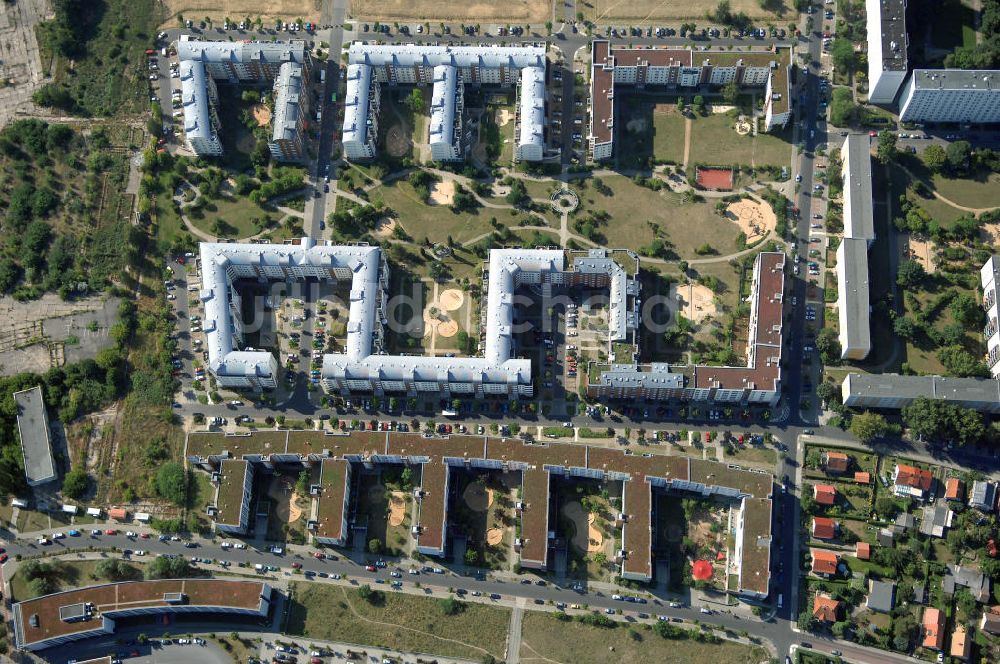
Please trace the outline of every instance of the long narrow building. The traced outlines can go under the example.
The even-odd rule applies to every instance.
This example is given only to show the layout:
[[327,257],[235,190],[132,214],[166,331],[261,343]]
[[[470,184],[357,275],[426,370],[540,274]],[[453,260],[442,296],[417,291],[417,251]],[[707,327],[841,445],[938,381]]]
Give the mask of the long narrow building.
[[380,104],[379,83],[372,77],[372,68],[366,64],[350,64],[347,69],[342,142],[345,158],[353,160],[372,159],[376,154],[379,126]]
[[695,51],[689,48],[660,48],[615,46],[604,40],[595,40],[592,45],[589,142],[592,160],[610,159],[614,150],[615,94],[627,89],[646,90],[660,92],[671,90],[685,91],[707,86],[719,89],[730,83],[764,92],[764,118],[766,131],[783,128],[791,117],[791,66],[789,49],[779,49],[774,52]]
[[840,150],[842,163],[844,236],[836,252],[837,263],[839,339],[842,359],[863,360],[869,355],[871,348],[868,251],[875,239],[872,188],[870,141],[866,134],[850,134]]
[[464,92],[458,68],[451,65],[437,65],[434,69],[434,79],[430,111],[429,142],[432,159],[436,161],[456,161],[464,158],[462,136],[464,104]]
[[308,527],[317,542],[344,546],[348,541],[350,493],[353,472],[371,471],[381,464],[413,467],[420,479],[414,494],[417,502],[412,532],[417,552],[431,556],[445,556],[448,550],[450,487],[452,473],[467,470],[490,470],[521,474],[521,484],[516,509],[521,534],[514,543],[523,568],[546,569],[551,563],[553,550],[559,545],[553,518],[553,480],[559,478],[622,482],[622,507],[613,524],[622,547],[614,553],[623,578],[645,582],[654,578],[654,496],[664,492],[690,497],[715,498],[729,501],[734,511],[732,555],[727,565],[727,579],[734,575],[731,592],[753,599],[765,598],[769,591],[773,477],[767,473],[683,456],[633,455],[626,451],[568,443],[527,444],[518,440],[473,436],[434,436],[394,432],[329,433],[310,431],[262,431],[249,434],[193,432],[188,435],[185,454],[191,463],[210,472],[232,459],[243,459],[270,473],[280,465],[321,466],[320,483],[311,488],[314,504]]
[[1000,256],[994,255],[989,258],[981,269],[981,282],[983,294],[983,306],[986,312],[986,323],[983,332],[987,347],[987,364],[994,378],[1000,378],[1000,323],[1000,303],[997,291],[1000,284]]
[[869,101],[874,104],[891,105],[908,74],[908,39],[905,22],[906,0],[866,0]]
[[1000,122],[1000,70],[960,70],[956,69],[928,70],[918,69],[913,71],[903,90],[900,103],[900,120],[905,122],[960,123],[991,124]]
[[309,108],[309,94],[303,78],[304,70],[301,64],[286,61],[280,68],[274,86],[275,105],[272,135],[268,145],[272,156],[275,160],[288,162],[301,161],[307,156],[305,142]]

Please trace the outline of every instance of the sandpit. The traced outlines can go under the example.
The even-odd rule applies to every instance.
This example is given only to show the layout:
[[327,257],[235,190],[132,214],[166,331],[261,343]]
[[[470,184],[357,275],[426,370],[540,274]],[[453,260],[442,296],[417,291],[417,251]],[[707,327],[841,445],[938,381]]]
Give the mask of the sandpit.
[[389,504],[390,512],[388,521],[390,526],[400,526],[403,522],[405,517],[406,509],[405,493],[398,491],[394,491],[390,493]]
[[468,485],[463,494],[463,499],[468,507],[474,511],[481,512],[487,510],[493,503],[494,497],[494,493],[492,489],[487,488],[482,484],[478,482],[473,482]]
[[455,181],[447,180],[437,182],[431,187],[430,196],[430,200],[432,204],[441,205],[450,205],[454,202],[455,188]]
[[292,483],[288,478],[280,477],[271,482],[268,492],[269,497],[273,499],[274,503],[274,512],[277,518],[286,523],[293,523],[299,520],[302,514],[302,509],[297,505],[299,495],[294,492]]
[[[582,506],[579,502],[574,501],[565,505],[563,512],[576,526],[572,539],[573,545],[582,552],[593,553],[602,551],[604,543],[604,537],[600,530],[594,526],[597,517],[596,513],[584,513]],[[586,528],[584,528],[584,521],[586,521]]]
[[597,515],[591,512],[588,516],[588,536],[587,553],[596,553],[603,549],[604,537],[602,532],[594,525]]
[[503,539],[503,530],[498,528],[492,528],[487,530],[486,535],[486,545],[493,547],[500,545]]
[[386,146],[386,150],[390,156],[398,158],[406,155],[409,151],[411,146],[411,142],[404,132],[400,125],[394,125],[387,130],[385,142]]
[[439,308],[445,311],[454,311],[459,309],[462,305],[464,301],[464,294],[461,290],[455,289],[447,289],[440,293],[438,300]]
[[265,104],[257,104],[252,109],[253,116],[258,124],[258,126],[265,127],[270,125],[271,119],[271,111]]
[[453,337],[458,333],[459,329],[457,322],[451,320],[447,320],[440,323],[437,328],[437,334],[442,337],[449,338]]
[[901,237],[900,241],[902,257],[918,262],[928,274],[933,274],[936,270],[934,258],[937,249],[931,240],[917,239],[912,236],[907,237]]
[[1000,244],[1000,222],[994,223],[986,223],[981,225],[980,230],[981,236],[984,241],[990,244],[994,244],[995,245]]
[[679,285],[674,283],[670,287],[670,296],[671,302],[675,303],[678,311],[687,319],[693,322],[698,323],[709,317],[714,316],[717,312],[717,308],[712,290],[705,286],[700,284]]
[[376,226],[373,232],[376,237],[390,237],[398,224],[394,219],[384,218],[377,222]]
[[504,126],[514,119],[514,114],[505,109],[501,109],[498,113],[498,119],[497,121],[499,126]]
[[769,205],[748,199],[744,199],[729,205],[726,209],[725,217],[738,224],[745,235],[747,244],[751,244],[762,239],[776,227],[777,221],[775,214]]

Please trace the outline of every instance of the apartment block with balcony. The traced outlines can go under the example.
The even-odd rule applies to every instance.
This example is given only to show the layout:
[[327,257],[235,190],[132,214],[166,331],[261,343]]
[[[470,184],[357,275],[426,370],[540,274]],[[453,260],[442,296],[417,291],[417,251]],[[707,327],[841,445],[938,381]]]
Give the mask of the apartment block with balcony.
[[306,129],[308,120],[309,94],[303,82],[303,68],[299,63],[287,62],[282,65],[274,83],[275,103],[272,137],[269,143],[269,148],[274,159],[287,162],[302,161],[306,155]]
[[906,78],[908,70],[908,39],[905,22],[906,0],[866,0],[868,60],[869,101],[874,104],[891,105]]
[[997,288],[1000,281],[1000,256],[995,255],[989,258],[981,269],[981,280],[983,295],[983,306],[986,312],[987,321],[983,333],[986,340],[987,350],[987,363],[994,378],[1000,378],[1000,328],[997,323],[1000,318],[1000,304],[997,297]]
[[900,103],[900,120],[908,122],[974,123],[983,124],[1000,122],[1000,70],[914,70],[904,89]]
[[345,157],[350,160],[361,160],[375,158],[379,127],[380,101],[379,84],[373,76],[371,67],[366,64],[350,64],[347,69],[342,142]]

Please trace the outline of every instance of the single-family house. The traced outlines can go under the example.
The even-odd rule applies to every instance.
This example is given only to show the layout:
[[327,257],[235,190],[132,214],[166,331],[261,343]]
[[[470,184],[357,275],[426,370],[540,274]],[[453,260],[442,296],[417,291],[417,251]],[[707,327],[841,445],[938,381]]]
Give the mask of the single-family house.
[[817,503],[824,506],[831,506],[835,504],[837,494],[836,489],[833,485],[827,484],[818,484],[814,486],[814,498]]
[[877,534],[877,541],[880,546],[890,548],[894,547],[894,537],[895,535],[892,529],[886,528],[881,528]]
[[913,587],[914,598],[913,599],[913,603],[922,605],[926,603],[927,594],[926,591],[926,585],[922,582],[916,582]]
[[1000,611],[1000,607],[994,607],[991,611],[984,613],[980,625],[981,630],[993,635],[1000,635],[1000,614],[994,611]]
[[945,495],[945,500],[962,502],[964,494],[964,483],[958,478],[953,477],[947,479],[945,484],[946,488]]
[[813,612],[813,617],[819,621],[832,623],[838,621],[842,606],[841,602],[826,595],[821,594],[817,594],[814,599]]
[[943,579],[942,588],[945,594],[949,597],[953,595],[957,586],[968,588],[973,597],[980,603],[986,603],[990,600],[991,583],[990,578],[984,575],[981,571],[952,564],[948,564],[946,573]]
[[933,507],[926,507],[923,511],[920,528],[920,532],[924,535],[941,538],[945,536],[946,529],[951,527],[955,513],[948,506],[946,502],[942,501]]
[[949,656],[965,661],[970,657],[973,638],[972,632],[963,625],[957,625],[952,633],[951,644],[949,651]]
[[945,617],[942,611],[933,607],[926,607],[924,611],[922,625],[922,638],[921,645],[926,648],[937,650],[941,650],[943,646]]
[[856,557],[860,560],[864,560],[866,561],[871,559],[871,545],[866,542],[858,542],[856,546]]
[[891,612],[894,607],[895,595],[895,583],[882,581],[871,579],[869,582],[869,593],[866,602],[867,607],[873,611],[885,613]]
[[822,461],[825,471],[829,474],[839,475],[847,472],[850,465],[850,458],[846,453],[830,451],[823,454]]
[[819,549],[809,549],[812,556],[812,569],[813,573],[824,578],[829,578],[836,576],[839,562],[839,557],[835,552]]
[[912,514],[906,512],[899,514],[895,520],[893,528],[894,533],[899,534],[903,534],[910,530],[914,529],[916,526],[916,517]]
[[872,481],[871,474],[870,472],[857,471],[859,472],[855,472],[854,477],[855,482],[861,484],[870,485]]
[[894,494],[901,496],[910,496],[921,500],[925,500],[933,484],[933,477],[931,471],[904,464],[897,464],[894,469],[892,477]]
[[989,513],[995,511],[997,499],[997,487],[994,483],[986,481],[975,481],[972,486],[969,499],[969,505],[984,512]]
[[814,517],[813,521],[812,534],[814,538],[827,540],[836,538],[839,528],[839,523],[831,518],[819,517]]

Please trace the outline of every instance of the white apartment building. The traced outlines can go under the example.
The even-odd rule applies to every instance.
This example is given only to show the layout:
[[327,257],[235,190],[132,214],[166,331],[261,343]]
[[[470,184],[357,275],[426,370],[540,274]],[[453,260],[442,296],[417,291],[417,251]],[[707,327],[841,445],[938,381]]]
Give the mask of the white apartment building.
[[995,255],[990,258],[981,269],[981,281],[983,293],[983,305],[986,312],[987,322],[983,332],[987,345],[987,363],[994,378],[1000,378],[1000,327],[997,322],[1000,317],[1000,306],[997,295],[997,287],[1000,280],[1000,256]]
[[249,461],[241,459],[228,459],[221,462],[219,470],[213,473],[212,480],[216,487],[214,503],[209,506],[207,512],[213,518],[216,529],[221,532],[234,535],[246,535],[250,524],[250,506],[253,488],[254,468]]
[[378,136],[380,101],[378,82],[374,80],[371,67],[366,64],[350,64],[347,69],[342,142],[345,157],[350,160],[370,159],[375,156]]
[[871,349],[868,250],[875,240],[871,175],[870,138],[864,134],[852,134],[845,141],[840,151],[842,161],[844,237],[837,251],[837,264],[839,336],[842,359],[862,360],[867,357]]
[[[544,109],[544,85],[523,86],[523,69],[535,69],[543,82],[546,68],[545,46],[441,46],[425,44],[370,44],[355,42],[348,48],[349,82],[352,65],[363,65],[370,68],[371,80],[381,86],[415,85],[423,86],[436,84],[436,67],[445,66],[454,70],[457,86],[518,88],[520,93],[519,108]],[[366,159],[374,156],[376,139],[366,136],[364,141],[353,135],[360,127],[361,118],[371,121],[378,108],[371,106],[371,97],[378,95],[377,86],[368,95],[369,110],[366,115],[354,114],[349,120],[345,112],[344,134],[351,132],[355,143],[349,152],[345,143],[345,155],[349,159]],[[536,160],[544,157],[544,137],[531,122],[517,136],[516,155],[525,160]],[[439,140],[439,154],[447,152],[454,154],[454,145],[450,151],[445,146],[446,141]],[[461,127],[461,117],[456,117],[454,123]],[[455,102],[463,98],[456,91]]]
[[[224,151],[218,136],[220,125],[216,110],[218,99],[216,81],[234,84],[262,84],[278,78],[284,64],[293,63],[300,67],[299,97],[305,98],[301,93],[301,71],[306,64],[304,41],[282,42],[208,42],[187,40],[183,38],[176,43],[181,83],[186,146],[199,156],[220,156]],[[275,140],[271,141],[278,149],[277,159],[301,150],[301,126],[296,122],[288,123],[288,108],[277,108],[275,115]],[[289,124],[295,124],[294,129],[290,129]]]
[[1000,123],[1000,71],[990,70],[914,70],[904,89],[900,104],[900,120],[910,122],[983,123]]
[[430,111],[429,143],[431,150],[431,156],[434,161],[460,161],[464,156],[462,149],[462,134],[464,103],[464,88],[457,67],[450,65],[439,65],[434,68],[434,78]]
[[874,104],[892,104],[907,75],[907,56],[908,38],[905,25],[906,0],[866,0],[868,60],[869,101]]
[[304,85],[302,65],[292,62],[286,62],[281,67],[274,86],[275,96],[275,106],[272,135],[269,146],[272,157],[279,161],[300,161],[306,156],[305,139],[306,124],[308,116],[309,95]]
[[521,71],[517,124],[515,135],[519,136],[514,158],[519,161],[540,161],[544,156],[544,137],[545,113],[544,109],[545,89],[545,69],[538,67],[525,67]]

